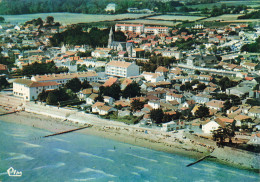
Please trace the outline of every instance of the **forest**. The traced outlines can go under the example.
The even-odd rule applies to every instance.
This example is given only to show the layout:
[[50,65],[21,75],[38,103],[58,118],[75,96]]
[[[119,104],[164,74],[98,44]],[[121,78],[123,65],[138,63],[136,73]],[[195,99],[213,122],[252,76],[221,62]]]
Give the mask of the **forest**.
[[116,13],[126,13],[128,8],[133,7],[140,9],[148,9],[153,10],[157,12],[170,12],[176,9],[174,7],[183,6],[183,4],[177,1],[173,1],[163,2],[155,0],[141,0],[143,1],[137,0],[2,0],[0,4],[0,14],[28,14],[37,13],[60,12],[82,13],[87,14],[100,14],[105,13],[105,9],[107,5],[112,2],[116,3]]
[[[69,29],[61,33],[58,33],[53,36],[54,37],[50,39],[52,46],[61,46],[62,44],[77,45],[89,45],[93,47],[94,48],[98,46],[100,47],[107,46],[108,41],[109,29],[107,29],[101,30],[95,27],[90,30],[89,32],[83,31],[82,27],[78,26]],[[125,42],[126,41],[126,37],[123,32],[114,32],[114,40],[117,41],[121,41]]]

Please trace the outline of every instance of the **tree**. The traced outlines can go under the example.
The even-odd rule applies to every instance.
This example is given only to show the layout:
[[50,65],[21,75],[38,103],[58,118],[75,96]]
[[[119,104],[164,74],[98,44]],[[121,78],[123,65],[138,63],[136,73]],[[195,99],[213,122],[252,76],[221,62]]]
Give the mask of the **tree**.
[[81,85],[82,89],[92,88],[92,87],[88,81],[86,80],[84,81],[83,81]]
[[232,144],[232,139],[235,135],[234,129],[233,129],[232,125],[228,125],[224,127],[219,127],[218,129],[213,131],[213,140],[217,141],[217,145],[219,146],[223,146],[224,142],[226,138],[229,138],[229,143]]
[[154,109],[150,111],[150,117],[152,120],[153,121],[158,124],[162,123],[164,115],[164,113],[162,109]]
[[195,115],[197,118],[201,118],[209,116],[209,108],[205,106],[200,106],[195,113]]
[[1,77],[0,78],[0,90],[7,87],[8,85],[9,87],[9,84],[7,80],[5,79],[7,78]]
[[51,24],[55,23],[54,22],[54,17],[52,16],[47,16],[46,21],[46,23]]
[[46,103],[49,105],[57,105],[58,101],[56,96],[53,92],[49,92],[48,95],[47,100],[46,98]]
[[197,86],[197,90],[200,90],[201,91],[205,89],[206,87],[207,86],[203,83],[199,83]]
[[201,72],[199,70],[195,70],[194,73],[194,74],[199,75],[200,75]]
[[124,98],[140,96],[140,93],[141,89],[139,85],[135,82],[132,83],[126,86],[127,87],[123,90],[122,95]]
[[47,96],[48,98],[48,94],[43,88],[43,91],[39,94],[37,99],[40,101],[45,102],[46,102]]
[[65,87],[68,89],[71,89],[74,93],[75,91],[75,93],[80,91],[81,87],[81,82],[78,78],[74,78],[70,80],[66,83]]
[[98,98],[97,96],[94,100],[96,103],[97,101],[100,102],[104,102],[104,97],[100,94],[98,94]]
[[0,23],[3,23],[5,20],[5,18],[1,16],[0,19]]
[[137,111],[143,109],[144,105],[144,102],[143,102],[138,99],[134,99],[131,103],[131,110],[133,111]]

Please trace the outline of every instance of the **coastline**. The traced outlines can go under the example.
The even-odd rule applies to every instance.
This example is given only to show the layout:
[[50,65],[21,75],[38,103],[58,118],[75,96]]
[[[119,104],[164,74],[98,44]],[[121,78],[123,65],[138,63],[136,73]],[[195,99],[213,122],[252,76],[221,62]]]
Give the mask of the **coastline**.
[[[212,150],[204,146],[197,145],[194,143],[189,142],[190,139],[172,138],[174,136],[168,137],[164,137],[166,136],[161,134],[155,135],[157,134],[150,131],[146,133],[142,130],[136,130],[130,127],[121,127],[95,124],[91,127],[76,132],[78,132],[83,134],[92,135],[117,141],[134,145],[151,149],[179,155],[191,158],[195,161],[200,158],[204,156],[209,155]],[[25,125],[33,127],[50,131],[55,133],[69,130],[77,128],[84,125],[79,123],[70,121],[64,121],[64,119],[52,117],[24,111],[21,112],[0,116],[0,121],[8,122]],[[253,166],[246,160],[242,164],[239,160],[237,164],[230,160],[230,155],[239,157],[240,154],[233,151],[229,151],[225,157],[219,158],[219,154],[222,152],[227,151],[226,146],[225,149],[215,149],[211,155],[217,158],[209,158],[205,160],[207,160],[238,168],[253,171],[259,174],[259,165]],[[0,113],[4,113],[6,110],[0,107]],[[255,158],[250,153],[248,157]]]

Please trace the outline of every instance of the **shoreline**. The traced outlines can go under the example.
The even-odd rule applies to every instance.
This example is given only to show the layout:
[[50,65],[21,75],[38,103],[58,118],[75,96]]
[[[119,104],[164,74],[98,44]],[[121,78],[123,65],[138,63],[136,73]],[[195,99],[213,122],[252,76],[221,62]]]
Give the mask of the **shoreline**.
[[[146,134],[142,131],[129,130],[125,127],[122,131],[122,128],[110,126],[94,124],[92,127],[77,131],[78,133],[95,136],[133,145],[164,152],[183,156],[188,157],[194,159],[194,163],[198,159],[204,156],[209,155],[211,151],[203,146],[193,145],[188,142],[184,142],[181,140],[175,138],[172,143],[173,138],[161,138],[148,130],[149,134]],[[0,116],[0,120],[17,124],[20,124],[50,131],[55,133],[73,129],[77,128],[84,125],[74,123],[70,121],[64,121],[64,119],[47,116],[24,111],[7,115]],[[226,159],[222,160],[217,157],[219,155],[215,155],[216,158],[209,158],[205,161],[210,161],[245,170],[253,171],[254,172],[259,173],[259,168],[252,168],[252,166],[244,164],[243,165],[237,164],[231,161]],[[0,113],[2,113],[6,110],[0,107]],[[225,149],[216,149],[223,152]],[[232,155],[236,155],[232,151]]]

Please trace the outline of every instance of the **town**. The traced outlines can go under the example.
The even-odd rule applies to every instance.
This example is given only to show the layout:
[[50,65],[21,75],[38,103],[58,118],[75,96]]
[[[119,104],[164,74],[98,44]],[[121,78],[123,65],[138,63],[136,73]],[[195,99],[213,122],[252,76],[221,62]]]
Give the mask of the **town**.
[[[148,25],[139,23],[117,23],[113,26],[103,28],[91,27],[85,27],[78,25],[62,25],[54,20],[54,17],[48,16],[45,21],[40,18],[19,25],[6,24],[0,26],[1,41],[0,74],[1,72],[0,86],[2,98],[0,104],[13,112],[29,105],[31,110],[41,107],[53,106],[57,109],[66,109],[96,115],[101,118],[133,125],[143,129],[152,129],[172,133],[177,133],[185,130],[189,134],[216,141],[218,146],[230,146],[255,152],[259,151],[260,137],[260,66],[259,62],[260,58],[260,25],[247,23],[230,23],[224,26],[208,27],[201,23],[186,27],[175,27]],[[12,104],[16,106],[7,108]]]

